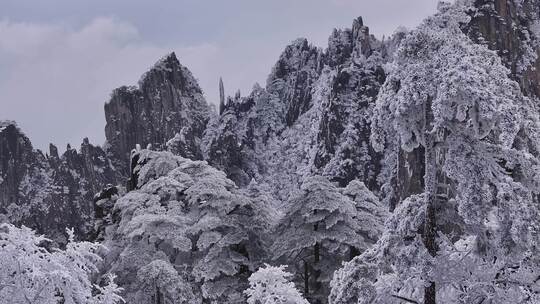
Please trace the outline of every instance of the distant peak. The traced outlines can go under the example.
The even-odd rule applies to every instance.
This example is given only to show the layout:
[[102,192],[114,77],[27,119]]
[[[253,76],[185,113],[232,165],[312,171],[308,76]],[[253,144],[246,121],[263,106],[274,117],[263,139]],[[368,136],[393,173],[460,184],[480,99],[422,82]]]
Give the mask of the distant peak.
[[352,31],[353,35],[355,38],[360,36],[363,35],[369,35],[369,29],[368,27],[364,25],[362,17],[360,16],[353,20]]
[[153,69],[158,69],[162,70],[171,71],[176,67],[180,67],[181,66],[179,61],[175,53],[176,52],[172,52],[167,54],[157,61],[154,65]]
[[286,47],[280,57],[281,59],[285,58],[289,58],[295,54],[299,54],[305,51],[317,51],[317,47],[313,46],[309,42],[306,38],[297,38],[288,45]]
[[158,63],[163,61],[164,62],[178,62],[178,59],[174,51],[171,52],[165,55],[159,60],[158,59]]
[[[142,87],[146,82],[148,78],[152,78],[156,75],[162,75],[166,79],[188,78],[191,82],[195,82],[195,81],[189,70],[180,63],[174,51],[162,56],[149,70],[142,75],[139,81],[139,87]],[[201,90],[196,83],[197,90]]]
[[50,143],[49,146],[49,155],[54,158],[59,158],[58,149],[54,144]]
[[4,128],[8,126],[12,126],[10,125],[17,127],[17,123],[15,121],[9,120],[0,120],[0,128]]
[[300,37],[302,38],[298,38],[291,42],[290,46],[293,47],[301,47],[299,48],[307,47],[309,44],[308,40],[306,38]]
[[15,121],[9,120],[0,120],[0,132],[1,132],[5,129],[9,127],[11,127],[15,129],[20,133],[22,134],[22,132]]
[[353,25],[353,30],[356,27],[362,27],[364,26],[363,22],[363,18],[360,16],[355,19],[354,18]]

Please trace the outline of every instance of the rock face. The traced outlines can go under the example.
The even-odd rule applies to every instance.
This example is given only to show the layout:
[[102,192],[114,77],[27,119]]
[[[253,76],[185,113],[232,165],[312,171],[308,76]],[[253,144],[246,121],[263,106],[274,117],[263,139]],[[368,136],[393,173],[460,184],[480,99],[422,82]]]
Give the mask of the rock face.
[[496,51],[510,70],[515,80],[519,82],[524,93],[530,96],[540,97],[540,61],[539,57],[540,37],[540,0],[525,0],[521,1],[511,0],[475,0],[474,8],[470,13],[472,20],[464,30],[475,42],[486,45],[491,49]]
[[57,148],[51,144],[49,155],[45,155],[39,150],[34,150],[30,141],[13,122],[0,122],[0,213],[9,221],[36,229],[38,233],[46,234],[55,240],[62,242],[65,236],[65,228],[73,228],[79,236],[88,237],[92,234],[93,226],[93,208],[92,200],[94,193],[98,192],[105,184],[115,184],[117,180],[116,174],[105,153],[101,148],[90,144],[88,138],[84,140],[79,151],[73,149],[68,145],[67,151],[59,157]]
[[355,19],[351,29],[335,30],[329,39],[329,48],[324,51],[312,46],[304,39],[299,39],[287,46],[269,75],[265,89],[257,85],[249,96],[229,98],[220,115],[210,122],[205,134],[203,149],[206,161],[226,172],[231,179],[241,186],[248,184],[252,178],[267,182],[278,192],[287,193],[289,185],[296,185],[305,175],[322,174],[344,185],[356,178],[364,180],[372,189],[377,188],[376,177],[378,173],[380,156],[369,146],[370,124],[370,114],[380,86],[385,81],[385,73],[382,67],[388,57],[388,48],[393,41],[382,43],[369,34],[369,29],[363,25],[362,18]]
[[387,61],[383,56],[384,52],[383,44],[369,34],[369,28],[364,26],[361,18],[356,18],[351,29],[339,30],[334,31],[329,40],[329,47],[326,54],[327,64],[335,70],[335,75],[331,83],[329,98],[322,104],[321,119],[318,129],[317,138],[318,145],[316,155],[314,159],[314,166],[343,186],[347,185],[352,180],[358,178],[362,180],[372,189],[377,189],[376,177],[380,170],[379,166],[380,158],[373,150],[369,142],[370,130],[370,113],[380,87],[385,82],[385,72],[381,66]]
[[180,64],[173,52],[157,62],[153,68],[142,76],[137,87],[121,87],[113,91],[110,101],[104,106],[106,121],[105,133],[107,141],[106,150],[113,160],[115,165],[124,176],[128,173],[130,151],[138,144],[144,147],[150,144],[155,149],[164,149],[168,141],[178,133],[179,135],[176,145],[177,153],[188,158],[201,159],[199,143],[209,117],[210,110],[195,79],[187,68]]
[[[230,178],[240,185],[246,185],[252,178],[269,183],[271,187],[285,195],[289,189],[287,185],[295,185],[307,175],[322,174],[343,185],[354,179],[361,179],[373,191],[385,186],[378,183],[381,173],[396,191],[388,203],[391,207],[410,195],[421,192],[423,188],[423,152],[421,148],[409,153],[402,151],[386,151],[383,163],[386,168],[381,167],[382,155],[375,153],[369,144],[371,110],[381,85],[385,80],[384,65],[389,61],[406,32],[398,31],[389,40],[379,41],[369,34],[369,28],[364,25],[361,18],[357,18],[350,29],[334,30],[329,39],[328,48],[323,51],[312,46],[304,39],[299,39],[287,46],[270,74],[265,88],[256,87],[248,97],[230,98],[224,104],[219,116],[210,123],[204,138],[203,151],[208,162],[226,172]],[[468,12],[471,17],[471,22],[463,27],[463,31],[476,42],[496,50],[521,86],[525,94],[535,98],[540,97],[540,61],[539,57],[540,33],[540,2],[536,0],[515,1],[511,0],[476,0]]]
[[31,166],[39,171],[40,168],[36,167],[43,159],[42,155],[34,153],[32,146],[28,138],[24,136],[14,122],[5,121],[0,123],[0,204],[0,211],[5,214],[9,205],[19,202],[19,186],[29,171]]
[[[511,77],[519,83],[524,94],[530,97],[538,103],[540,92],[540,1],[536,0],[475,0],[468,13],[472,20],[461,29],[476,43],[485,45],[498,53],[504,63],[509,69],[511,73]],[[389,202],[391,209],[398,203],[410,195],[423,192],[424,160],[424,149],[420,147],[409,153],[402,151],[396,152],[397,160],[395,165],[396,169],[390,182],[394,183],[394,187],[397,191]]]
[[[65,153],[59,155],[57,148],[51,144],[48,155],[33,148],[31,142],[13,122],[0,122],[0,219],[28,226],[62,243],[66,228],[71,227],[83,238],[99,237],[106,215],[107,204],[102,202],[112,199],[108,196],[116,184],[124,184],[129,171],[130,151],[137,145],[150,145],[155,149],[168,149],[177,154],[194,159],[201,159],[200,141],[210,114],[210,110],[196,81],[187,68],[182,67],[172,52],[156,63],[152,69],[143,75],[138,87],[122,87],[113,91],[111,99],[105,106],[107,143],[104,149],[89,143],[88,139],[84,139],[79,150],[73,149],[68,145]],[[95,219],[98,229],[94,229]]]
[[286,115],[285,119],[288,126],[292,125],[300,115],[306,112],[312,105],[312,96],[311,91],[313,84],[318,77],[322,66],[322,52],[317,48],[308,44],[307,39],[298,39],[286,48],[275,65],[274,68],[267,81],[267,87],[269,91],[277,95],[286,108]]

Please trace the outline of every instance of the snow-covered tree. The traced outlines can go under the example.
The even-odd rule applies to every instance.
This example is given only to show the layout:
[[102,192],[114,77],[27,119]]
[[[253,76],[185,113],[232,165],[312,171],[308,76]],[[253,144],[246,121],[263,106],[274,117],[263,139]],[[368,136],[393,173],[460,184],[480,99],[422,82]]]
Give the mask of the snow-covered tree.
[[331,292],[329,298],[329,303],[334,304],[359,303],[375,303],[379,304],[388,303],[401,303],[400,298],[415,300],[422,295],[423,290],[422,273],[423,268],[419,261],[429,256],[418,234],[424,219],[424,208],[425,200],[424,195],[413,195],[400,203],[385,224],[384,232],[376,244],[359,256],[347,263],[335,273],[331,283]]
[[[521,94],[518,84],[508,78],[509,72],[495,53],[484,46],[473,43],[461,30],[461,26],[469,21],[464,2],[453,5],[442,3],[438,14],[428,18],[404,39],[396,54],[391,72],[379,94],[374,112],[372,142],[375,148],[382,151],[387,140],[398,139],[403,150],[424,149],[424,194],[403,201],[387,224],[387,230],[374,249],[357,259],[364,268],[376,259],[383,276],[392,276],[395,280],[376,280],[379,293],[372,298],[379,303],[392,303],[381,294],[407,298],[424,304],[444,303],[448,292],[456,293],[461,303],[473,293],[482,294],[477,297],[479,302],[497,303],[519,302],[525,300],[533,282],[514,288],[506,275],[514,265],[535,264],[538,247],[538,202],[540,165],[537,157],[539,149],[537,111],[529,100]],[[473,280],[480,287],[471,289],[460,283],[461,276],[454,277],[448,260],[441,257],[460,255],[457,243],[474,240],[475,247],[467,253],[479,259],[503,261],[489,266],[498,268],[494,277],[483,276],[489,272],[479,270]],[[510,298],[498,298],[493,291],[501,288],[513,294]],[[456,263],[466,263],[468,258],[456,259]],[[381,281],[393,283],[381,287]],[[341,303],[337,296],[332,303]],[[335,281],[334,286],[344,285]]]
[[[356,221],[362,227],[360,231],[368,231],[378,238],[384,229],[384,222],[389,215],[387,208],[380,201],[367,187],[364,183],[358,180],[352,180],[345,188],[340,189],[343,194],[351,199],[355,203],[356,213],[354,217]],[[352,247],[350,253],[351,259],[359,253],[358,248]]]
[[173,304],[177,303],[190,304],[201,303],[200,297],[196,297],[192,289],[192,285],[187,282],[178,272],[171,263],[165,260],[157,259],[142,267],[137,273],[137,278],[140,283],[140,293],[138,300],[143,303],[162,304]]
[[108,285],[102,287],[94,285],[90,277],[98,271],[97,264],[101,259],[97,252],[101,246],[97,244],[86,242],[75,242],[73,230],[68,230],[68,242],[64,250],[48,248],[49,240],[42,236],[38,236],[30,229],[26,227],[18,228],[10,224],[0,224],[0,302],[16,304],[56,304],[60,303],[103,304],[111,304],[123,302],[119,295],[120,289],[113,281],[114,277],[109,277]]
[[[367,194],[367,188],[361,189],[355,184],[344,191],[349,195],[342,194],[339,189],[325,178],[320,176],[314,176],[305,180],[299,192],[288,203],[289,207],[277,228],[276,237],[272,248],[276,258],[281,258],[290,265],[296,267],[296,279],[302,285],[304,294],[315,301],[322,301],[327,292],[325,282],[330,281],[333,271],[338,268],[341,262],[366,249],[376,241],[381,231],[383,221],[378,214],[370,214],[370,202],[362,200],[361,196],[368,197],[378,202],[375,196]],[[357,203],[352,199],[359,199]]]
[[292,276],[292,274],[285,271],[285,266],[274,267],[266,264],[265,267],[261,267],[258,271],[252,274],[249,278],[249,283],[250,287],[243,292],[248,296],[247,303],[250,304],[310,304],[295,287],[294,283],[290,282],[289,280]]
[[[354,179],[361,179],[372,189],[377,188],[376,179],[380,166],[379,162],[380,154],[374,152],[369,142],[371,117],[377,94],[384,80],[385,74],[381,66],[384,62],[379,53],[375,52],[366,58],[360,51],[356,50],[348,61],[340,65],[331,85],[332,89],[330,98],[324,99],[322,104],[321,121],[319,125],[317,150],[314,162],[315,166],[321,169],[321,173],[334,181],[338,181],[341,186],[345,186],[348,182]],[[363,52],[373,52],[370,46],[359,42],[356,47],[361,48]],[[328,42],[334,44],[341,45],[343,41]],[[367,31],[367,26],[361,28]],[[357,51],[361,55],[356,55]]]
[[[242,292],[247,286],[247,279],[260,263],[265,253],[265,247],[261,236],[266,234],[270,224],[268,207],[250,196],[244,195],[224,173],[213,168],[204,162],[190,160],[175,156],[170,153],[142,150],[137,152],[137,163],[134,167],[134,174],[137,178],[137,188],[118,200],[112,213],[119,215],[118,228],[109,236],[109,241],[119,247],[119,258],[114,263],[113,271],[117,272],[126,286],[129,298],[135,296],[140,286],[145,285],[150,292],[154,283],[153,297],[171,298],[172,303],[183,303],[181,298],[169,295],[188,289],[187,284],[208,303],[239,303],[245,300]],[[173,269],[182,276],[182,283],[187,287],[172,290],[168,282],[174,275]],[[158,270],[163,271],[165,278],[151,277]],[[169,261],[170,265],[166,266],[163,261]]]

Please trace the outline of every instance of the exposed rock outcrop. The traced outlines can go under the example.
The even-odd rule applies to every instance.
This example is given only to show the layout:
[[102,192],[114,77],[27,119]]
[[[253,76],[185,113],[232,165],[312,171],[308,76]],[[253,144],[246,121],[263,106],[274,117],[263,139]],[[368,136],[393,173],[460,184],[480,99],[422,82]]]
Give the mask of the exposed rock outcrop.
[[[470,22],[461,29],[474,41],[496,51],[511,72],[510,76],[520,84],[522,92],[538,102],[540,94],[540,1],[536,0],[472,0],[472,5],[467,12],[471,18]],[[410,153],[400,151],[397,155],[396,171],[394,181],[398,192],[390,204],[391,208],[396,204],[412,194],[417,194],[423,191],[424,161],[423,147],[419,147]]]
[[312,105],[312,92],[313,84],[319,75],[323,65],[323,52],[319,49],[309,44],[306,39],[298,39],[288,46],[287,46],[275,65],[267,81],[267,90],[272,93],[276,94],[284,104],[286,109],[286,115],[285,120],[288,126],[292,125],[300,115],[306,112]]
[[146,73],[142,77],[137,87],[121,87],[113,91],[110,101],[104,105],[106,121],[105,133],[107,141],[106,150],[113,160],[115,165],[124,176],[128,173],[130,151],[139,143],[143,148],[150,144],[155,149],[165,149],[166,143],[179,132],[187,141],[176,152],[184,157],[200,159],[201,155],[198,143],[202,135],[209,117],[210,109],[204,98],[197,82],[189,70],[180,64],[175,54],[171,53],[160,60]]
[[[124,183],[129,172],[130,151],[138,145],[151,146],[155,149],[168,149],[177,154],[194,159],[201,159],[200,140],[211,112],[196,81],[187,68],[181,66],[173,52],[159,61],[141,79],[138,87],[122,87],[113,91],[110,101],[105,105],[107,142],[104,151],[101,147],[92,145],[86,137],[78,151],[69,145],[63,154],[59,155],[57,147],[51,144],[48,155],[33,148],[30,141],[13,122],[0,122],[0,212],[5,220],[19,224],[23,224],[62,242],[65,235],[65,228],[74,228],[77,234],[85,238],[94,238],[100,235],[112,197],[102,197],[116,188],[115,185]],[[97,218],[97,232],[93,224]]]
[[84,140],[79,151],[72,149],[69,145],[65,153],[59,156],[57,148],[51,144],[49,155],[44,155],[42,151],[34,149],[30,141],[18,127],[12,122],[0,122],[0,214],[4,214],[9,221],[36,229],[40,233],[45,234],[62,243],[66,228],[73,228],[79,236],[87,237],[92,233],[94,216],[92,200],[94,193],[98,192],[105,184],[115,184],[117,180],[116,173],[105,153],[102,149],[89,143],[88,139]]
[[540,38],[540,0],[475,0],[473,9],[470,13],[472,18],[470,23],[463,29],[475,42],[486,45],[497,52],[512,73],[513,78],[519,82],[524,93],[530,96],[540,97],[540,60],[539,56]]
[[380,156],[369,146],[370,122],[370,112],[380,86],[385,81],[385,73],[382,67],[389,55],[386,44],[376,40],[360,19],[354,20],[352,29],[334,30],[329,39],[329,48],[324,51],[312,46],[304,39],[298,39],[286,47],[269,75],[266,88],[262,88],[257,85],[249,96],[240,98],[229,98],[219,116],[210,123],[205,134],[203,150],[209,163],[226,172],[231,179],[241,186],[247,185],[252,178],[270,182],[274,188],[286,187],[306,175],[313,174],[323,174],[343,185],[356,178],[364,180],[373,189],[377,187],[376,178],[378,174]]

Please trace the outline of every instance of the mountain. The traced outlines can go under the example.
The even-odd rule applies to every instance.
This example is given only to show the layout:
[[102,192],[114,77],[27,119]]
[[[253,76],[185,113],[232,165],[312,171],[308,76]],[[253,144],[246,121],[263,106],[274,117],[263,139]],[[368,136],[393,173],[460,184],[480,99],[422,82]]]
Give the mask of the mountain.
[[93,200],[94,194],[101,190],[106,184],[116,184],[118,180],[117,173],[102,149],[89,143],[88,139],[84,139],[79,150],[73,149],[68,144],[66,152],[59,156],[57,148],[51,144],[49,153],[45,155],[42,151],[34,149],[30,141],[14,122],[5,121],[0,123],[0,213],[13,223],[22,224],[35,229],[40,233],[45,234],[57,241],[65,241],[65,228],[73,228],[77,234],[89,238],[93,232]]
[[195,159],[201,159],[199,143],[210,114],[210,109],[196,80],[188,69],[180,64],[174,52],[170,53],[157,62],[151,69],[142,76],[137,87],[130,87],[124,86],[116,89],[112,92],[110,100],[104,106],[106,121],[105,131],[106,139],[105,149],[119,171],[125,175],[128,171],[127,167],[131,150],[138,144],[144,147],[150,145],[155,149],[165,149],[168,141],[179,134],[178,140],[174,143],[177,153],[183,156]]
[[287,186],[297,187],[305,176],[312,174],[322,174],[343,185],[357,178],[364,180],[372,190],[377,188],[376,178],[380,171],[379,161],[382,156],[374,152],[369,146],[369,115],[379,88],[385,79],[384,65],[388,62],[389,52],[396,40],[381,42],[369,34],[369,28],[363,25],[362,18],[353,21],[352,29],[335,30],[330,37],[328,49],[324,51],[309,44],[306,39],[298,39],[285,48],[269,76],[265,88],[256,85],[249,96],[228,98],[219,117],[214,118],[209,124],[203,140],[203,150],[206,160],[216,167],[223,170],[239,185],[247,185],[251,179],[261,180],[270,184],[279,196],[286,196],[290,191]]
[[78,151],[68,144],[66,152],[59,156],[57,147],[51,144],[48,155],[33,148],[31,142],[14,122],[0,122],[0,213],[11,222],[28,226],[61,242],[65,241],[65,228],[73,227],[77,235],[92,239],[98,231],[94,229],[94,208],[101,209],[93,204],[111,191],[118,193],[123,191],[129,173],[130,152],[137,145],[150,145],[156,149],[166,149],[168,141],[170,148],[180,155],[195,159],[201,159],[200,140],[210,114],[210,108],[206,103],[199,86],[189,70],[181,65],[175,55],[171,53],[159,60],[141,79],[138,87],[122,87],[113,91],[110,101],[105,104],[106,127],[105,132],[107,141],[103,147],[91,145],[85,138]]
[[[420,303],[424,294],[432,296],[424,303],[434,303],[436,295],[460,295],[464,303],[483,303],[482,293],[511,297],[525,291],[531,300],[538,296],[538,280],[506,293],[510,281],[538,277],[538,234],[537,215],[540,142],[538,138],[540,95],[540,0],[458,0],[455,5],[443,4],[415,30],[398,29],[390,38],[376,39],[361,18],[354,19],[350,28],[332,30],[325,50],[300,37],[286,47],[271,70],[264,86],[256,84],[248,95],[223,96],[226,82],[219,80],[220,104],[217,113],[207,104],[194,76],[171,52],[160,60],[134,86],[115,89],[105,107],[107,141],[102,148],[84,140],[79,151],[69,147],[61,157],[52,144],[48,155],[35,149],[14,122],[0,122],[0,212],[4,221],[25,224],[60,241],[65,227],[75,227],[80,236],[104,242],[113,249],[104,263],[118,273],[127,298],[154,301],[184,297],[187,301],[242,303],[249,276],[264,262],[287,264],[295,285],[311,303],[334,303]],[[487,288],[480,293],[463,285],[442,288],[448,274]],[[356,240],[358,225],[370,240],[360,247],[344,240]],[[427,122],[437,126],[439,132],[429,132]],[[289,237],[276,244],[276,233]],[[432,277],[427,268],[437,270],[441,277]],[[277,256],[274,247],[284,252]]]
[[[108,184],[124,184],[130,172],[129,164],[130,152],[137,144],[157,150],[169,150],[178,155],[197,160],[203,159],[226,174],[240,186],[246,186],[254,179],[269,186],[277,197],[282,199],[299,186],[306,176],[320,174],[344,186],[353,179],[363,180],[375,193],[383,188],[391,208],[409,195],[422,192],[423,154],[422,147],[408,153],[401,150],[376,153],[369,144],[371,112],[380,87],[385,82],[385,70],[406,31],[401,29],[388,39],[379,42],[371,33],[360,17],[354,21],[351,28],[332,31],[326,51],[312,45],[305,39],[298,39],[286,47],[271,71],[264,88],[257,84],[248,96],[223,97],[221,112],[215,114],[205,100],[202,91],[192,73],[181,64],[174,53],[167,54],[142,76],[137,86],[124,86],[114,90],[104,108],[107,123],[105,127],[106,143],[102,148],[91,145],[85,139],[79,152],[70,148],[60,157],[52,144],[48,156],[32,148],[30,141],[13,123],[3,122],[1,151],[2,169],[2,211],[6,214],[9,206],[45,205],[38,208],[49,209],[50,198],[65,203],[71,200],[87,200],[89,205],[92,197]],[[462,30],[474,41],[497,51],[526,95],[538,97],[540,93],[538,47],[540,31],[537,1],[477,0],[468,12],[472,19]],[[30,187],[22,183],[33,179],[40,181]],[[43,232],[47,225],[37,223],[32,225]],[[44,192],[33,189],[40,184],[48,190]],[[85,181],[79,186],[79,178]],[[80,231],[89,231],[81,226]]]

